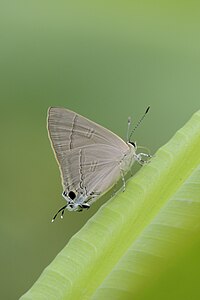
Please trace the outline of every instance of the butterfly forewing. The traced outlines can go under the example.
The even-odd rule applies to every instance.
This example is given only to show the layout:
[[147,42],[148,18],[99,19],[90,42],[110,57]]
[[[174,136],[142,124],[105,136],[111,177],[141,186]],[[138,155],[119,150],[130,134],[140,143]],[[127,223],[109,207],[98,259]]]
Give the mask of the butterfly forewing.
[[66,151],[82,147],[83,146],[93,144],[104,144],[113,146],[118,149],[122,151],[127,151],[127,144],[119,137],[107,129],[83,117],[76,113],[66,109],[62,108],[58,108],[50,107],[48,113],[48,126],[49,136],[54,150],[57,158],[59,162],[66,156]]

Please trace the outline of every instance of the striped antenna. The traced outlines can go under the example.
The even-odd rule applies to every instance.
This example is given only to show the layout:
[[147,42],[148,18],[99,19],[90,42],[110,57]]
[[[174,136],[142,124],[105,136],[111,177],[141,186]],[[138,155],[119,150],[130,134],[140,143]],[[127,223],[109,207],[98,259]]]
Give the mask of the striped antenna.
[[[129,137],[128,138],[129,143],[132,135],[138,127],[145,117],[148,112],[150,108],[150,106],[148,106],[145,112],[138,122],[137,123],[131,132]],[[130,126],[130,117],[128,120],[128,129]]]

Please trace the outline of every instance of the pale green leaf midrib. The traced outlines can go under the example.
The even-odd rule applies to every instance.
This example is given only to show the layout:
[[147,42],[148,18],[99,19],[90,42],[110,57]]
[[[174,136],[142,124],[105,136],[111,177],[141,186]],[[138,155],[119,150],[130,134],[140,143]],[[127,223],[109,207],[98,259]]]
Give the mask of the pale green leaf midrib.
[[[199,236],[200,224],[200,201],[197,201],[198,205],[196,206],[188,207],[188,202],[178,203],[174,206],[177,196],[183,192],[187,192],[188,188],[193,182],[193,178],[200,179],[200,170],[199,166],[194,169],[186,184],[179,189],[172,199],[169,200],[167,204],[158,215],[142,233],[137,241],[131,245],[127,252],[118,263],[115,267],[115,273],[111,272],[106,280],[95,293],[95,299],[102,299],[97,297],[97,296],[104,292],[108,295],[112,287],[116,291],[118,290],[119,282],[121,282],[119,274],[122,275],[121,270],[125,271],[125,275],[132,278],[127,278],[124,282],[124,291],[127,292],[132,293],[132,300],[133,296],[137,297],[137,290],[141,290],[139,286],[132,287],[131,282],[137,282],[137,278],[140,274],[139,270],[150,277],[140,281],[140,286],[144,286],[147,282],[151,281],[152,276],[155,280],[155,274],[159,274],[161,270],[166,269],[169,263],[173,264],[175,259],[177,259],[183,251],[188,251],[195,239],[197,233]],[[149,259],[150,265],[144,264],[142,258],[138,261],[139,265],[135,264],[133,259],[132,264],[131,273],[129,274],[128,269],[123,267],[128,257],[136,257],[137,252],[144,256],[143,258],[154,255],[159,269],[155,268],[154,264]],[[193,195],[199,195],[199,190],[195,189],[193,193],[188,194],[188,199],[190,199],[193,204],[196,204],[192,200]],[[152,246],[146,244],[151,240]],[[163,250],[160,253],[158,250],[159,248]],[[178,209],[174,209],[178,204]],[[115,288],[112,283],[116,283]],[[141,246],[145,244],[145,248]],[[158,255],[158,254],[160,254],[160,259]]]
[[[125,232],[122,239],[122,236],[116,236],[112,249],[114,249],[117,241],[125,245],[119,257],[116,257],[116,263],[119,259],[134,242],[147,225],[151,222],[163,206],[170,198],[179,188],[184,182],[192,173],[194,169],[199,163],[199,158],[195,154],[200,147],[200,143],[198,134],[194,134],[190,140],[190,143],[186,146],[185,142],[177,156],[175,166],[172,161],[172,167],[169,172],[174,174],[168,181],[164,179],[168,176],[164,174],[163,179],[165,186],[165,192],[162,196],[158,191],[156,198],[161,196],[164,201],[160,201],[160,205],[155,210],[151,212],[151,217],[148,216],[147,220],[148,221],[144,222],[144,215],[140,213],[136,221],[137,224],[141,224],[140,228],[138,231],[137,235],[135,235],[133,239],[128,239],[129,235]],[[103,262],[99,259],[99,265],[101,269],[105,272],[105,264],[108,264],[108,260]],[[157,190],[157,184],[151,193],[155,199],[155,190]],[[108,269],[107,273],[111,273],[110,272],[112,268],[116,264],[114,264]],[[175,179],[181,174],[182,179],[178,181]],[[127,227],[125,231],[128,232],[132,225]],[[163,146],[162,148],[167,147],[170,142]],[[187,159],[187,163],[188,164],[184,165],[184,160]],[[102,280],[106,276],[104,272],[104,276],[102,276]],[[87,290],[89,293],[89,288],[85,287]],[[180,135],[180,132],[176,133]],[[97,269],[98,267],[97,263],[96,265]],[[110,251],[111,248],[107,249]],[[176,152],[175,156],[178,154]],[[183,129],[179,130],[182,131]],[[184,141],[184,134],[183,139]],[[103,250],[106,251],[106,249]],[[90,282],[91,285],[91,279]]]

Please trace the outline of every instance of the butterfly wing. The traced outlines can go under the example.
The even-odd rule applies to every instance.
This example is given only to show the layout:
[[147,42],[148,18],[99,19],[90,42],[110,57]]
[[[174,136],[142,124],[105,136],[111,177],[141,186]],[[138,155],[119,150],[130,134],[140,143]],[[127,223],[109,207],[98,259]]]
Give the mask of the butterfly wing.
[[57,158],[59,164],[66,155],[66,151],[70,151],[74,149],[82,147],[86,145],[97,144],[103,144],[110,145],[121,150],[122,151],[126,151],[128,147],[126,143],[119,137],[107,129],[83,117],[76,113],[66,109],[62,108],[50,107],[48,111],[47,124],[48,129],[49,137],[51,141],[53,149]]
[[68,151],[68,153],[65,158],[64,158],[60,167],[61,169],[63,184],[64,189],[67,195],[71,191],[75,192],[76,198],[74,201],[80,204],[83,202],[92,202],[101,195],[105,192],[116,183],[119,179],[121,175],[121,161],[123,158],[123,154],[117,149],[109,145],[99,144],[97,149],[96,145],[88,145]]
[[67,201],[73,205],[69,209],[73,210],[85,203],[89,204],[95,201],[99,196],[105,192],[118,181],[121,175],[122,163],[127,171],[127,165],[131,164],[133,156],[130,153],[130,148],[123,140],[113,133],[105,128],[69,110],[62,108],[50,108],[48,112],[47,126],[51,143],[60,167],[62,182]]

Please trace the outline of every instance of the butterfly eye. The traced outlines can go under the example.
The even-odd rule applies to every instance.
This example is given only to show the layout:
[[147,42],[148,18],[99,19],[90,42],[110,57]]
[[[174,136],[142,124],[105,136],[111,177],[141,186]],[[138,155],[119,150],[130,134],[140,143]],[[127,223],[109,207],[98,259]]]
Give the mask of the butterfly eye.
[[135,147],[136,147],[136,143],[129,141],[129,143]]
[[76,198],[76,194],[72,191],[71,190],[68,194],[68,197],[72,200],[74,200]]

